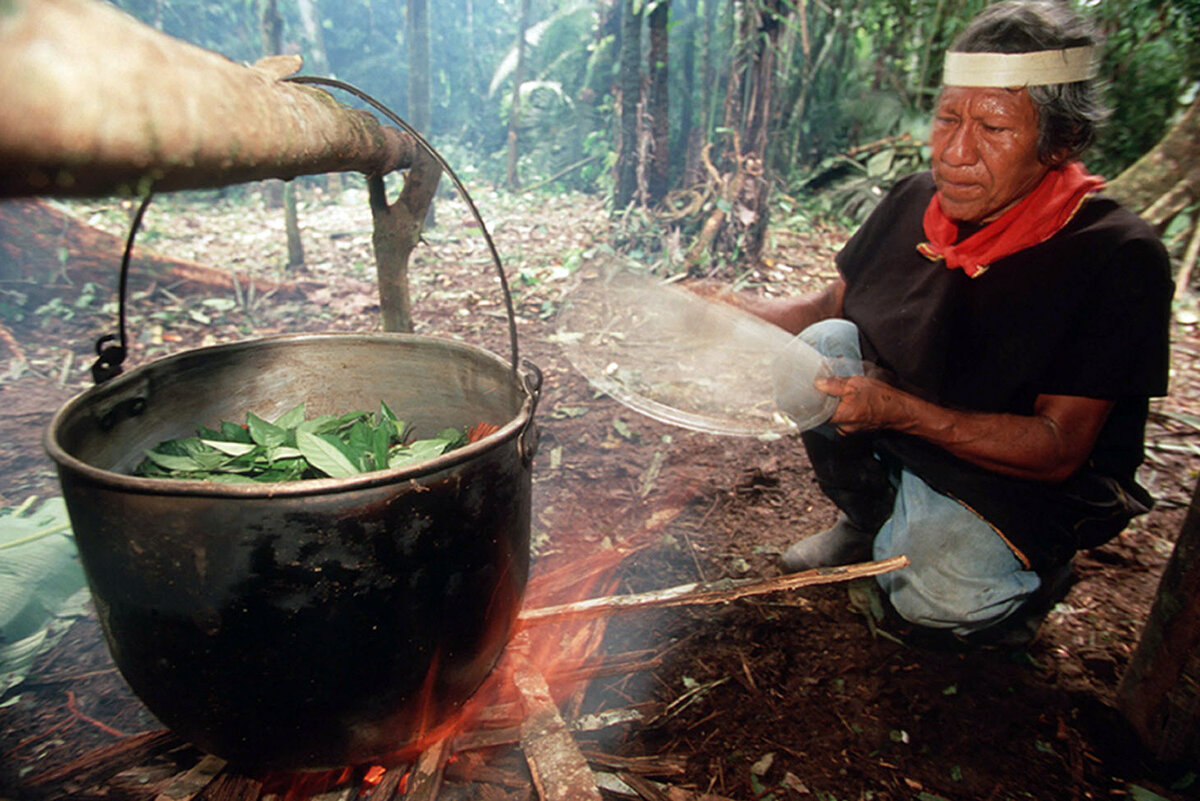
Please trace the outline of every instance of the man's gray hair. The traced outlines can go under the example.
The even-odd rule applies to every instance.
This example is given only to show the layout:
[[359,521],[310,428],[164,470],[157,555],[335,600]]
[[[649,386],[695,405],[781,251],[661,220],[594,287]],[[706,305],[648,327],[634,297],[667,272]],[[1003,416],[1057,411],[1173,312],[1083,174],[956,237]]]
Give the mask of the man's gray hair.
[[[1012,0],[990,6],[975,17],[949,48],[953,52],[1022,53],[1093,45],[1099,49],[1100,37],[1091,24],[1073,12],[1066,3],[1049,0]],[[1108,118],[1109,112],[1101,99],[1097,81],[1093,79],[1069,83],[1027,87],[1038,114],[1038,157],[1045,164],[1059,163],[1077,158],[1095,141],[1098,127]]]

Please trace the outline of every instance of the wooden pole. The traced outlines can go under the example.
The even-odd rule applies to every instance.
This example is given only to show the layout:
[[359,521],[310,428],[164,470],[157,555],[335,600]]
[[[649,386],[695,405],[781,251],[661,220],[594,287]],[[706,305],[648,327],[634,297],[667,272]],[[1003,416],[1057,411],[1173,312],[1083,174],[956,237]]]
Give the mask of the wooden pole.
[[418,145],[409,135],[381,126],[371,114],[342,106],[325,91],[280,80],[300,67],[300,57],[275,57],[259,68],[244,66],[156,31],[100,0],[7,0],[0,29],[0,179],[0,197],[40,195],[88,196],[213,187],[248,181],[338,171],[382,174],[411,166]]
[[1174,549],[1167,563],[1141,639],[1118,688],[1118,707],[1145,746],[1162,762],[1190,761],[1200,765],[1200,485],[1199,481]]

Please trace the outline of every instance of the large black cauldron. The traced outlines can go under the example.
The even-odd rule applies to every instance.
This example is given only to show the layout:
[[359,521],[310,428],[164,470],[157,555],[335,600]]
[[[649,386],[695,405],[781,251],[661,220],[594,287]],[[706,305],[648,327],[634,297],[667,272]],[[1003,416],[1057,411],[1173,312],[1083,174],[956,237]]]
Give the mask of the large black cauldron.
[[[527,577],[534,409],[541,386],[488,351],[448,341],[407,335],[308,335],[283,337],[194,350],[153,362],[81,394],[57,413],[46,436],[47,449],[55,461],[94,601],[115,662],[135,692],[166,725],[199,746],[241,766],[268,769],[309,769],[359,763],[403,749],[462,704],[492,668],[510,635]],[[424,434],[485,421],[502,427],[489,437],[421,465],[348,478],[259,485],[232,485],[145,479],[127,475],[146,449],[220,420],[241,420],[249,410],[269,419],[303,400],[310,415],[375,408],[381,399]]]

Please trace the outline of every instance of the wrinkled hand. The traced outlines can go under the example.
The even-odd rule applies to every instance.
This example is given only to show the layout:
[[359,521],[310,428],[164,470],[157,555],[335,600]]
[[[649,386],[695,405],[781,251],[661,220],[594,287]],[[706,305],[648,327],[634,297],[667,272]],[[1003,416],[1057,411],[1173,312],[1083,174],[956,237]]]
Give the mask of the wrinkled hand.
[[911,415],[908,402],[911,396],[881,381],[863,376],[833,377],[815,380],[814,385],[821,391],[839,398],[839,402],[830,421],[841,433],[850,433],[888,428],[900,428]]

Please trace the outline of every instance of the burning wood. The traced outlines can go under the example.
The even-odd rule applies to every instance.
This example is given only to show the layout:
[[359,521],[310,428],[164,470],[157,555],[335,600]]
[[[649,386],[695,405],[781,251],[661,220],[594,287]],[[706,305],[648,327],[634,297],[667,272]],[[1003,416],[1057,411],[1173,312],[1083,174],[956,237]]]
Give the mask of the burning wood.
[[175,777],[163,792],[156,797],[155,801],[190,801],[210,784],[224,768],[226,764],[224,760],[211,755],[206,755],[193,768]]
[[514,656],[513,680],[526,705],[526,718],[521,728],[521,740],[534,782],[542,801],[601,801],[601,796],[589,767],[554,703],[544,677],[521,656]]
[[442,782],[444,770],[449,753],[449,739],[444,738],[432,744],[423,751],[407,782],[404,798],[414,801],[434,801],[438,796]]

